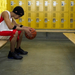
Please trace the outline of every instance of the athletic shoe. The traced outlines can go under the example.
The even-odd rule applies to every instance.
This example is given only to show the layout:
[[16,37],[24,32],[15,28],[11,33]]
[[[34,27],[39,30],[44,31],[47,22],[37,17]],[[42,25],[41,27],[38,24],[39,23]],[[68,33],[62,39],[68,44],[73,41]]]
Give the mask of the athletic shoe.
[[28,53],[29,52],[25,51],[19,47],[19,49],[14,48],[16,49],[15,50],[18,54],[27,55]]
[[24,57],[20,56],[14,52],[9,51],[8,58],[11,59],[15,59],[19,60],[23,58]]

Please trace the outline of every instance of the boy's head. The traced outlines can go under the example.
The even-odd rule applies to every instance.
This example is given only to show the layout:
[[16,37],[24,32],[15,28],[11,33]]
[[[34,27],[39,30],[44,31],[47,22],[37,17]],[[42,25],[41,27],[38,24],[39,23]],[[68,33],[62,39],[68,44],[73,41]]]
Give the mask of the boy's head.
[[22,7],[20,6],[16,6],[13,10],[13,11],[16,15],[20,15],[18,16],[20,17],[24,15],[24,11]]

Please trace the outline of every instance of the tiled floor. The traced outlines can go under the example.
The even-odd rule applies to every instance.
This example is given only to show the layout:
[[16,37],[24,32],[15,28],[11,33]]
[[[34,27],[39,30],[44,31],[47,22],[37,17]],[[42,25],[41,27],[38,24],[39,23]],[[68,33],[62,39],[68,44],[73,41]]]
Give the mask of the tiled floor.
[[3,47],[0,49],[0,75],[75,75],[75,45],[70,41],[58,41],[60,40],[56,41],[36,41],[38,40],[27,41],[23,40],[21,45],[23,49],[29,52],[27,56],[26,54],[25,57],[23,54],[23,58],[22,60],[18,60],[8,59],[7,57],[9,50],[9,42]]

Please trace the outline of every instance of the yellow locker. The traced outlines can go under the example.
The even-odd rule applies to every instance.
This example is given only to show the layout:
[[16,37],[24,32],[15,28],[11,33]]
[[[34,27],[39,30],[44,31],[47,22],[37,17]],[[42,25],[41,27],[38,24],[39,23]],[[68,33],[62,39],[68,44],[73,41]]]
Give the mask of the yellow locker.
[[64,11],[65,12],[69,10],[68,8],[69,2],[68,0],[61,0],[61,11]]
[[22,7],[23,7],[24,11],[26,11],[26,0],[19,0],[18,4],[19,3],[18,5]]
[[27,11],[35,11],[35,0],[27,0]]
[[0,15],[1,13],[1,0],[0,1]]
[[25,25],[25,16],[23,16],[19,18],[19,20],[18,24],[23,25]]
[[51,24],[52,20],[51,17],[51,13],[44,13],[44,22],[43,26],[44,24],[44,29],[51,29]]
[[75,29],[75,13],[69,13],[69,29]]
[[[15,7],[19,5],[19,1],[17,0],[10,0],[10,4],[9,11],[12,11]],[[18,23],[19,20],[17,18],[16,22]]]
[[[35,28],[35,19],[36,21],[35,17],[35,13],[28,12],[27,15],[27,20],[26,18],[27,22],[27,26],[30,27]],[[26,25],[25,24],[25,26],[26,26]]]
[[7,9],[7,0],[3,0],[6,1],[4,3],[4,7],[6,11]]
[[36,24],[35,28],[38,29],[43,29],[44,25],[43,27],[44,21],[44,17],[42,12],[38,13],[37,11],[36,16]]
[[69,9],[70,7],[69,11],[71,12],[75,12],[75,0],[70,0],[69,3]]
[[68,24],[69,18],[68,20],[69,16],[68,18],[69,14],[67,13],[59,13],[60,17],[60,29],[68,29],[69,27],[69,22]]
[[19,4],[18,0],[10,0],[10,11],[12,11],[15,7],[19,5],[18,2]]
[[43,7],[44,11],[51,11],[52,10],[51,5],[51,0],[44,0],[44,9]]
[[60,0],[52,0],[52,6],[51,4],[52,8],[51,6],[52,10],[53,11],[60,11],[60,7],[61,3],[60,5]]
[[25,14],[21,17],[19,18],[18,23],[18,24],[22,25],[27,26],[26,21],[27,12],[25,12]]
[[60,18],[59,13],[52,13],[52,22],[51,26],[52,24],[51,28],[54,29],[59,29],[59,16]]
[[36,4],[35,2],[36,6],[36,11],[43,11],[43,0],[36,0]]
[[10,0],[7,0],[7,10],[11,11],[10,10]]

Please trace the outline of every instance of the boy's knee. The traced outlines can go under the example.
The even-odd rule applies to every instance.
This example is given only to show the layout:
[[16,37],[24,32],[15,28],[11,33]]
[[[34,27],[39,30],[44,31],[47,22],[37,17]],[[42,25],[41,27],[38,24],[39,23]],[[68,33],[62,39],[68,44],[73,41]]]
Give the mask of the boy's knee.
[[18,31],[16,31],[14,35],[14,36],[18,36]]

